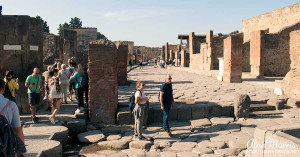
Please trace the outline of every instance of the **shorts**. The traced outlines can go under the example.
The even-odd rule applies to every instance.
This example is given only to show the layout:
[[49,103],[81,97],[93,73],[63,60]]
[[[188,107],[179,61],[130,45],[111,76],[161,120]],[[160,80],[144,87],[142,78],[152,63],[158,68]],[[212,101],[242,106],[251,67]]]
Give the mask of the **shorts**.
[[144,64],[140,63],[140,67],[141,66]]
[[30,106],[34,106],[39,104],[40,102],[40,93],[28,93],[29,102]]
[[75,86],[76,82],[71,82],[73,83],[70,82],[69,86],[69,90],[75,89]]
[[56,98],[53,99],[52,100],[51,98],[50,103],[52,107],[56,107],[57,100],[58,101],[62,99]]

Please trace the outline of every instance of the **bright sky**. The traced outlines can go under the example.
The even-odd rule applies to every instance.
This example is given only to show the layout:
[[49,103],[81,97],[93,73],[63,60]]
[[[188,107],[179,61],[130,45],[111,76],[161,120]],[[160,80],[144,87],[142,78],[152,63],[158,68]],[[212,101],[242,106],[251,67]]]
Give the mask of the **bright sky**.
[[3,15],[28,15],[34,17],[38,15],[48,22],[51,33],[57,34],[58,25],[65,22],[69,22],[72,17],[79,17],[82,21],[84,27],[97,27],[100,32],[105,35],[111,40],[123,40],[134,41],[136,46],[153,46],[160,47],[167,42],[170,44],[178,44],[177,34],[187,34],[194,31],[197,34],[205,34],[207,30],[212,30],[216,33],[221,33],[225,34],[237,30],[241,30],[242,20],[293,4],[298,3],[300,0],[207,0],[47,0],[0,0],[0,3],[3,7]]

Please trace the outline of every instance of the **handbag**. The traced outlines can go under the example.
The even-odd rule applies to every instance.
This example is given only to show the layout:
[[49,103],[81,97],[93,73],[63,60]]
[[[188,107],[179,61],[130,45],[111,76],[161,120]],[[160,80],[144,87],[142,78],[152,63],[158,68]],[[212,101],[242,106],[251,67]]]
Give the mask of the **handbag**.
[[59,99],[63,98],[63,95],[61,91],[60,90],[59,84],[58,80],[59,82],[58,78],[52,78],[51,82],[50,83],[50,87],[49,98],[52,99]]

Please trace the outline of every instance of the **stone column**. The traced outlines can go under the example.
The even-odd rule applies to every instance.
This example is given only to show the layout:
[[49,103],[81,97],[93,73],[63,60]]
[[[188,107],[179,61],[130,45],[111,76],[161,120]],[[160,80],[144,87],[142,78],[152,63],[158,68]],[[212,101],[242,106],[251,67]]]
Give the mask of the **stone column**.
[[168,41],[165,46],[165,59],[169,60],[170,56],[169,51]]
[[175,65],[177,68],[178,64],[178,52],[176,50],[175,55],[175,59],[176,57],[175,61]]
[[222,81],[223,79],[223,74],[224,70],[222,69],[224,69],[223,64],[224,66],[224,60],[221,56],[219,59],[218,57],[219,63],[219,72],[217,78],[218,81]]
[[162,46],[161,55],[161,59],[164,60],[165,60],[165,45]]
[[189,52],[191,55],[195,53],[194,50],[194,43],[195,45],[194,39],[194,35],[195,37],[194,32],[190,32],[189,35]]
[[115,45],[94,44],[90,44],[89,47],[88,57],[89,77],[89,115],[91,122],[109,124],[115,124],[115,118],[117,106],[117,83],[118,85],[117,78],[117,50]]
[[207,64],[207,68],[205,69],[209,70],[213,70],[213,63],[212,59],[213,60],[212,52],[213,36],[213,31],[209,30],[210,31],[207,31],[206,35],[207,51],[207,57],[206,55],[208,62],[205,64]]
[[251,75],[255,76],[256,77],[261,77],[264,75],[263,68],[263,57],[265,44],[265,40],[264,31],[260,30],[259,31],[255,31],[250,33],[250,59],[251,71]]
[[128,45],[119,45],[117,49],[118,51],[117,56],[118,60],[117,65],[118,63],[118,85],[126,85],[127,83],[127,59],[128,55],[127,57],[128,51]]
[[186,67],[186,53],[184,49],[182,49],[181,52],[181,65],[182,67]]
[[242,63],[243,55],[242,50],[243,38],[240,36],[229,36],[231,37],[227,37],[224,41],[224,68],[223,81],[226,82],[233,83],[237,83],[241,82],[242,70]]

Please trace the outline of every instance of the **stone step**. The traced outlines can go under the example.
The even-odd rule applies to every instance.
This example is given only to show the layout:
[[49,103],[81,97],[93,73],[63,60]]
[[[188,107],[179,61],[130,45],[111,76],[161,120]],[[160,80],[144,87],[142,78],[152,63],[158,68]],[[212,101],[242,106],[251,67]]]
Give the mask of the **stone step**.
[[277,115],[282,114],[284,113],[278,110],[273,110],[271,111],[255,111],[250,113],[250,116],[260,116],[273,115]]
[[263,103],[265,104],[250,104],[250,110],[253,111],[265,111],[276,110],[276,107],[268,104]]

